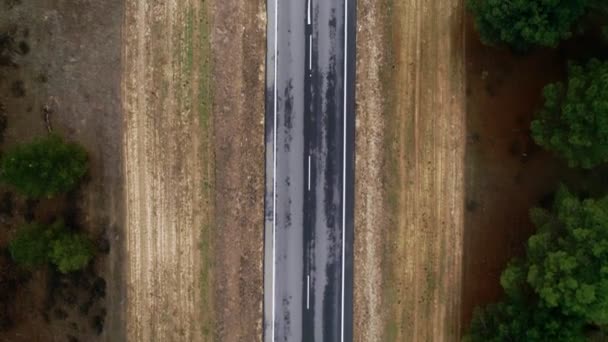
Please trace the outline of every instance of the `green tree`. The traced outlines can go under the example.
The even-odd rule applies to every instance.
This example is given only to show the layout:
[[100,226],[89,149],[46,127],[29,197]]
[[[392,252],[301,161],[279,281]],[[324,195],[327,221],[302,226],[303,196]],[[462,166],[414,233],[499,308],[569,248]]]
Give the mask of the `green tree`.
[[566,314],[584,317],[589,322],[601,325],[608,324],[608,196],[600,199],[580,199],[568,192],[565,188],[561,188],[558,192],[552,213],[544,212],[544,217],[536,222],[538,232],[528,240],[528,264],[527,281],[548,308],[557,308]]
[[84,269],[93,257],[93,249],[90,240],[80,234],[65,232],[51,242],[50,254],[49,255],[51,262],[56,265],[60,272],[67,273]]
[[51,197],[60,193],[67,192],[75,188],[86,173],[88,164],[86,151],[77,144],[64,142],[58,135],[50,135],[27,144],[18,145],[6,153],[0,162],[0,179],[12,186],[24,195],[36,198],[45,197]]
[[560,82],[547,85],[544,89],[545,104],[531,124],[532,135],[536,143],[564,158],[570,166],[575,167],[591,168],[608,160],[608,62],[603,62],[593,59],[585,65],[570,64],[568,71],[568,81],[566,86]]
[[560,41],[571,37],[574,24],[583,16],[594,1],[587,0],[468,0],[468,6],[474,16],[476,27],[480,34],[482,42],[489,45],[506,45],[518,51],[525,51],[534,46],[551,47],[556,47]]

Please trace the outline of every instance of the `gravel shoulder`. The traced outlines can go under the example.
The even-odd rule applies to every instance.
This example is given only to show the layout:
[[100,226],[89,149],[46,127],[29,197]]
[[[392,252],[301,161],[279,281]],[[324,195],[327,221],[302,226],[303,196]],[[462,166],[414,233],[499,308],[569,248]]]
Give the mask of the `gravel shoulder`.
[[384,156],[387,102],[383,95],[383,78],[389,65],[388,31],[384,24],[389,18],[386,1],[359,0],[357,18],[357,47],[356,126],[355,200],[354,281],[354,340],[364,342],[382,341],[383,330],[387,312],[382,305],[383,297],[383,270],[384,272],[383,252],[388,226],[387,212],[388,206],[385,199],[387,192],[386,182],[382,182],[385,171],[386,160]]

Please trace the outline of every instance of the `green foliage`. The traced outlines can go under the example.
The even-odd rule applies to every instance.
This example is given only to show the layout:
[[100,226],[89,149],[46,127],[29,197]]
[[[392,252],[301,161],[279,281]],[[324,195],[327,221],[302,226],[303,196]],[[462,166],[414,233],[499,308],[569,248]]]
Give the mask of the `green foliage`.
[[591,199],[580,200],[563,188],[558,192],[551,219],[537,228],[538,232],[528,240],[528,264],[527,281],[545,304],[551,308],[558,308],[565,313],[584,317],[587,321],[599,324],[608,324],[608,197],[597,200]]
[[36,198],[43,197],[51,197],[57,194],[70,191],[75,188],[87,171],[87,154],[83,148],[73,143],[66,143],[59,136],[51,135],[26,144],[19,145],[7,152],[0,162],[0,176],[3,181],[13,186],[24,195]]
[[538,144],[566,159],[570,166],[575,167],[591,168],[608,160],[608,63],[593,59],[585,65],[570,64],[567,86],[560,82],[547,85],[544,90],[545,104],[531,125],[532,136]]
[[51,230],[44,226],[36,223],[34,223],[21,227],[18,231],[16,237],[10,241],[8,248],[12,258],[17,264],[27,268],[33,268],[45,264],[48,260],[48,248],[53,234]]
[[573,26],[584,14],[593,1],[585,0],[468,0],[468,6],[474,15],[476,27],[484,43],[490,45],[506,45],[518,51],[525,51],[534,46],[551,47],[556,47],[560,41],[571,37]]
[[48,262],[52,263],[63,273],[67,273],[83,269],[93,257],[93,247],[91,242],[84,235],[68,231],[61,220],[52,225],[47,226],[35,223],[24,226],[19,229],[17,235],[9,244],[9,251],[14,261],[19,264],[27,268],[32,268],[43,265]]
[[86,267],[93,256],[93,249],[90,241],[85,237],[83,235],[71,233],[63,233],[56,239],[51,242],[50,255],[49,255],[51,262],[56,265],[60,272],[65,273],[81,270]]
[[551,309],[534,302],[530,305],[526,302],[507,298],[506,300],[475,311],[471,324],[470,330],[463,340],[467,342],[499,342],[510,341],[533,342],[581,342],[586,341],[584,333],[584,321],[580,318],[565,316],[559,310]]
[[510,262],[506,269],[505,269],[501,275],[500,282],[505,292],[508,297],[520,300],[524,299],[526,296],[526,294],[522,292],[525,288],[526,278],[526,274],[527,268],[520,262],[515,260]]

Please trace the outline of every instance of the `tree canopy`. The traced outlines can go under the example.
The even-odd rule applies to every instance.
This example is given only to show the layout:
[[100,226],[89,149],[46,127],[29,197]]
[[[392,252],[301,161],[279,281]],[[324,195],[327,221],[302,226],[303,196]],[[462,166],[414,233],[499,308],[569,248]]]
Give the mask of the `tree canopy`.
[[64,142],[58,135],[50,135],[27,144],[17,145],[6,153],[0,162],[0,178],[26,196],[37,198],[44,197],[51,197],[60,193],[67,192],[75,188],[86,173],[88,164],[86,151],[77,144]]
[[586,65],[570,64],[568,70],[568,80],[566,85],[560,82],[547,85],[544,89],[545,104],[531,124],[532,137],[540,145],[562,157],[573,167],[591,168],[608,160],[608,62],[601,62],[593,58]]
[[534,46],[549,47],[556,47],[560,41],[571,37],[574,24],[584,15],[587,9],[595,1],[589,0],[513,0],[509,1],[499,0],[468,0],[468,6],[474,16],[476,27],[480,34],[482,42],[489,45],[506,45],[518,51],[525,51]]
[[552,214],[538,209],[533,216],[538,232],[528,240],[528,262],[527,281],[545,304],[551,308],[558,308],[564,313],[584,317],[587,321],[599,324],[608,324],[608,198],[581,200],[563,188],[558,193]]

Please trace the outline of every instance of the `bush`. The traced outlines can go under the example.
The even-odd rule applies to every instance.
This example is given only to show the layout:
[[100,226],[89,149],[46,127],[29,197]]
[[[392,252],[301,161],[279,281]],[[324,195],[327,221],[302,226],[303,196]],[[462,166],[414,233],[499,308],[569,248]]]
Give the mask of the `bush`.
[[48,262],[48,251],[50,242],[52,238],[53,232],[45,226],[35,223],[24,226],[19,229],[15,238],[10,241],[8,249],[13,260],[18,264],[27,268],[33,268],[37,266],[40,266]]
[[78,233],[70,232],[66,229],[62,221],[59,221],[50,226],[46,226],[36,223],[31,224],[20,228],[15,239],[9,243],[9,251],[14,261],[18,264],[27,268],[32,268],[43,265],[49,261],[53,264],[63,273],[67,273],[84,269],[93,257],[93,247],[91,241],[83,235]]
[[66,143],[58,135],[50,135],[27,144],[19,145],[8,151],[0,162],[0,176],[3,181],[15,187],[18,191],[27,196],[36,198],[45,197],[51,197],[60,193],[67,192],[75,188],[86,173],[88,164],[86,151],[81,147],[73,143]]
[[52,263],[56,265],[60,272],[67,273],[84,269],[92,258],[93,256],[93,250],[91,242],[87,238],[80,234],[68,233],[63,233],[56,239],[51,242],[50,254],[49,256]]
[[608,63],[593,59],[585,65],[570,64],[569,69],[567,86],[560,82],[547,85],[544,90],[545,103],[543,108],[537,115],[531,126],[532,135],[536,143],[564,158],[570,166],[575,167],[591,168],[608,160]]
[[480,34],[482,42],[489,45],[506,45],[517,51],[525,51],[534,46],[551,47],[556,47],[560,41],[569,38],[572,34],[572,27],[585,13],[592,2],[591,0],[513,0],[509,1],[501,0],[468,0],[468,6],[474,15],[475,25]]

